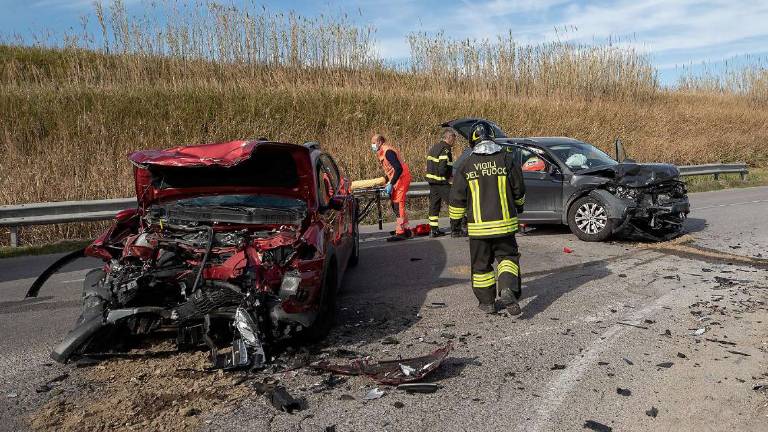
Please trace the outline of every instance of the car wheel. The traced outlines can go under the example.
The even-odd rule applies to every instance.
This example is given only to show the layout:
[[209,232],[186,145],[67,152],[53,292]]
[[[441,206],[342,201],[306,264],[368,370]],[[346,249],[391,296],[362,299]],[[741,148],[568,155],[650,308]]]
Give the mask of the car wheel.
[[568,224],[571,230],[580,240],[592,242],[604,241],[611,235],[614,227],[614,222],[609,217],[604,203],[599,200],[589,196],[586,196],[575,201],[571,206],[568,213]]
[[353,250],[348,262],[348,267],[354,267],[358,265],[359,261],[359,245],[360,241],[359,226],[355,222],[353,232]]
[[306,331],[305,336],[307,341],[313,343],[322,340],[329,332],[333,326],[335,315],[337,287],[338,283],[337,278],[336,262],[331,260],[324,275],[323,284],[321,288],[321,300],[318,314],[313,324]]

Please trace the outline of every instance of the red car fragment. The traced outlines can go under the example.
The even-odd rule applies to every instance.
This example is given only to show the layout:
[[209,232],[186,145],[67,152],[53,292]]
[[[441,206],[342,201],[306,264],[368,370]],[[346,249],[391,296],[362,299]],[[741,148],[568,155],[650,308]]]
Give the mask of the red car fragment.
[[380,361],[373,360],[370,356],[351,360],[349,364],[343,365],[331,364],[326,360],[312,364],[311,367],[315,369],[347,375],[364,375],[381,384],[394,385],[422,380],[429,374],[437,369],[453,348],[452,342],[426,356],[407,359]]

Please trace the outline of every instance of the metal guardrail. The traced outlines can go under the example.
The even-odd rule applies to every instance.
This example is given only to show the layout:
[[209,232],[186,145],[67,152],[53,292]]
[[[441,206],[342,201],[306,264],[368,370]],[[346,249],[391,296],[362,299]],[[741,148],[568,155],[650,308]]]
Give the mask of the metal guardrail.
[[743,181],[748,173],[748,170],[746,164],[740,163],[734,163],[732,164],[710,164],[698,165],[682,166],[678,167],[682,176],[707,175],[713,175],[716,180],[719,179],[719,174],[731,174],[738,173]]
[[[22,226],[105,220],[111,219],[118,211],[136,206],[136,198],[111,199],[86,201],[69,201],[0,206],[0,227],[10,227],[10,245],[15,248],[19,243],[18,228]],[[682,176],[711,175],[717,180],[720,174],[729,174],[738,173],[743,181],[748,171],[746,164],[738,163],[736,164],[714,164],[683,166],[678,167]],[[410,185],[408,197],[425,197],[429,195],[428,182],[415,182]]]

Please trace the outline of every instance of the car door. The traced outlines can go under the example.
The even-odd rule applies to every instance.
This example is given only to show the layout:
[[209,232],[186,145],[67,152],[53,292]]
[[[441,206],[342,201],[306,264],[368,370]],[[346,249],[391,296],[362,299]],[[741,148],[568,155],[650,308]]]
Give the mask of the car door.
[[522,147],[516,147],[520,165],[523,171],[523,176],[526,187],[526,199],[523,216],[519,220],[526,223],[560,223],[562,214],[563,175],[557,165],[543,155],[528,148]]

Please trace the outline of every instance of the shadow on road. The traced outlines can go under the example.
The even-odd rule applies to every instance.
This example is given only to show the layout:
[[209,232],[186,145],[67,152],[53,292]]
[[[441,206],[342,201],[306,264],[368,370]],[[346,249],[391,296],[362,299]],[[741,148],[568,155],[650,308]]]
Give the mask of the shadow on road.
[[440,276],[447,264],[447,253],[443,242],[424,238],[395,243],[376,243],[375,247],[367,247],[362,250],[359,267],[349,270],[345,276],[339,296],[335,327],[328,342],[353,343],[376,340],[399,333],[408,328],[418,321],[417,314],[425,301],[427,294],[431,289],[458,283],[467,283],[466,278],[446,278]]
[[689,218],[684,222],[684,227],[685,231],[689,233],[693,233],[700,232],[705,230],[707,226],[707,222],[705,219],[695,218]]
[[524,278],[522,293],[522,299],[536,296],[522,309],[523,313],[519,319],[530,319],[546,309],[560,297],[578,288],[586,283],[606,277],[612,273],[607,266],[609,260],[600,260],[558,268],[534,280]]

